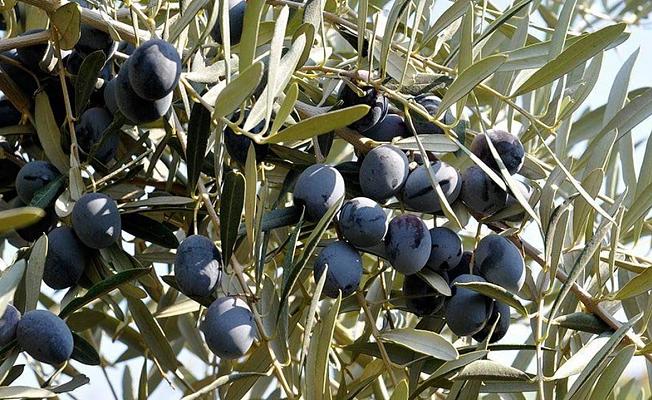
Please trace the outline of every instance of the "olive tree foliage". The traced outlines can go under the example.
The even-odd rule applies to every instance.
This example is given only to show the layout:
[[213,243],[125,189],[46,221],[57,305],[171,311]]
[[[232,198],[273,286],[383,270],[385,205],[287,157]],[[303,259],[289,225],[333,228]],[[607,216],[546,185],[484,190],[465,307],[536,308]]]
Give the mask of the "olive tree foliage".
[[[70,225],[70,210],[84,192],[102,191],[118,202],[124,233],[120,242],[90,255],[81,281],[56,302],[41,282],[48,246],[45,234],[4,261],[0,284],[0,311],[12,303],[22,312],[43,307],[62,317],[75,336],[72,360],[54,370],[28,357],[28,365],[16,364],[21,349],[14,340],[0,350],[0,398],[44,398],[74,391],[82,385],[94,385],[84,374],[90,368],[105,368],[122,376],[122,392],[145,399],[161,385],[171,385],[182,398],[445,398],[458,399],[510,397],[551,399],[626,398],[633,393],[650,395],[649,385],[618,379],[638,356],[652,361],[650,258],[646,254],[652,230],[652,141],[633,144],[632,130],[652,114],[652,88],[633,88],[628,85],[638,54],[630,55],[615,77],[599,76],[604,55],[628,39],[630,26],[640,24],[652,9],[650,1],[518,0],[498,5],[489,0],[306,1],[248,0],[240,43],[230,43],[228,1],[95,2],[87,8],[43,0],[8,1],[0,6],[11,37],[0,40],[1,51],[49,41],[56,73],[65,82],[61,53],[75,46],[84,23],[136,45],[156,36],[173,44],[181,56],[182,71],[171,109],[158,121],[132,126],[115,123],[121,143],[115,162],[98,168],[80,159],[74,140],[64,153],[60,142],[73,130],[84,105],[69,100],[88,99],[103,61],[84,63],[73,85],[61,87],[67,118],[60,126],[51,115],[55,100],[40,90],[33,99],[16,90],[10,73],[0,73],[0,88],[23,116],[20,124],[0,129],[0,136],[37,138],[38,159],[46,158],[65,173],[40,191],[30,205],[0,212],[0,232],[10,239],[13,230],[35,223],[52,206],[62,224]],[[355,79],[385,95],[392,113],[404,116],[410,134],[392,144],[426,160],[432,155],[460,170],[475,164],[492,171],[469,150],[473,137],[497,126],[519,137],[527,153],[520,173],[533,188],[532,196],[515,195],[521,217],[513,223],[500,216],[474,216],[462,204],[443,202],[442,215],[419,214],[430,226],[447,226],[461,235],[464,249],[470,251],[491,231],[512,240],[526,260],[526,282],[518,294],[488,283],[469,283],[463,288],[501,301],[511,307],[511,333],[497,343],[454,336],[440,314],[420,318],[406,311],[402,275],[374,252],[362,253],[362,280],[353,295],[332,299],[322,295],[326,278],[316,281],[311,269],[321,249],[338,238],[337,217],[340,200],[315,221],[308,220],[291,195],[296,176],[310,165],[323,162],[338,166],[346,182],[347,198],[359,196],[355,160],[380,144],[347,127],[368,113],[367,105],[344,107],[338,102],[339,85],[350,85]],[[211,301],[226,295],[238,295],[252,310],[258,337],[245,356],[222,361],[210,352],[199,328]],[[171,270],[176,248],[184,237],[197,233],[209,237],[221,251],[224,268],[220,285],[210,298],[189,298],[180,293]],[[241,162],[228,155],[223,141],[225,127],[269,148],[259,164],[252,145]],[[613,80],[610,93],[600,93],[604,105],[589,109],[584,103],[599,79]],[[420,94],[436,94],[442,101],[437,115],[431,115],[413,99]],[[414,135],[417,117],[436,123],[444,135]],[[518,185],[502,164],[491,176],[507,190]],[[28,369],[37,375],[41,388],[11,385]],[[427,281],[438,293],[450,297],[451,287],[435,279]],[[219,45],[208,35],[215,23],[222,27]],[[124,364],[132,359],[143,363],[136,376]],[[405,212],[399,202],[385,205],[394,216]],[[122,355],[110,352],[112,341],[127,345]],[[642,160],[634,161],[635,146],[647,146]],[[47,31],[15,36],[30,27]],[[18,152],[19,164],[35,155]],[[191,353],[192,367],[178,360]],[[453,120],[441,119],[444,110],[452,111]],[[19,9],[28,21],[16,18]]]

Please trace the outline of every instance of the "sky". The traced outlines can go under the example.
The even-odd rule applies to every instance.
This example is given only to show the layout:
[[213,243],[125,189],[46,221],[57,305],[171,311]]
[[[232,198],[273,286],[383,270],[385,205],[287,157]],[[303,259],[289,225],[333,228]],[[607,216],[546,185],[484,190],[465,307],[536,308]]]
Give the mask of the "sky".
[[[616,49],[608,52],[605,56],[600,77],[594,89],[585,104],[593,108],[603,105],[607,98],[613,82],[613,78],[622,64],[637,48],[641,50],[631,78],[630,89],[648,86],[652,84],[650,72],[652,68],[652,30],[647,30],[636,27],[630,27],[631,37]],[[74,366],[79,370],[84,372],[91,380],[91,384],[78,389],[74,393],[75,397],[79,399],[107,400],[112,398],[108,386],[100,368],[96,367],[83,366],[73,361]],[[640,165],[645,147],[645,140],[649,137],[652,130],[652,119],[648,119],[633,131],[634,143],[643,142],[636,150],[635,155],[636,164]],[[156,392],[152,394],[151,399],[164,399],[179,398],[183,395],[164,384],[161,384]],[[118,393],[118,398],[123,398],[121,388],[123,364],[118,369],[108,368],[108,375]],[[102,352],[114,358],[124,350],[124,345],[109,343],[109,339],[105,336],[102,343]],[[142,365],[142,358],[129,363],[133,381],[136,385],[138,381],[138,374]],[[36,381],[31,373],[26,371],[14,384],[25,385],[35,385]],[[642,362],[635,362],[628,372],[629,376],[644,373]],[[188,365],[194,366],[201,365],[194,356],[185,354],[182,361]],[[529,331],[519,329],[516,333],[526,335]],[[498,0],[496,4],[507,4],[508,0]],[[64,293],[59,293],[54,296],[60,299]],[[440,2],[441,6],[447,6],[449,2]],[[22,355],[18,362],[26,362]],[[202,369],[192,368],[199,373]]]

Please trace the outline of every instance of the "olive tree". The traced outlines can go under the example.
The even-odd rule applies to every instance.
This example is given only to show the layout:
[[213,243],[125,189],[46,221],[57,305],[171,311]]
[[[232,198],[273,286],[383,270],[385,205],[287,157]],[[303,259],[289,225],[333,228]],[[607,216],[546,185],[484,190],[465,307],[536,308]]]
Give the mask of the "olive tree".
[[[0,4],[0,206],[1,262],[0,301],[0,398],[84,397],[97,396],[97,379],[106,379],[114,398],[264,398],[452,398],[623,399],[649,397],[652,358],[650,249],[652,194],[652,142],[635,129],[652,114],[652,88],[630,86],[639,51],[630,54],[612,77],[604,73],[607,58],[643,26],[652,6],[648,1],[306,0],[109,2],[99,1],[8,0]],[[638,382],[624,371],[643,359],[647,369]]]

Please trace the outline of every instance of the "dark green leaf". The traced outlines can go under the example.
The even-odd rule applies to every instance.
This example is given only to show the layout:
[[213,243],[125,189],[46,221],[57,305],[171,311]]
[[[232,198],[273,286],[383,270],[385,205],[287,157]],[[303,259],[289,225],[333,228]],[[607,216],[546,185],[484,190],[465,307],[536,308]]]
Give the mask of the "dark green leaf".
[[75,81],[75,94],[74,98],[75,102],[75,113],[78,117],[87,105],[92,93],[96,88],[98,77],[106,61],[106,57],[102,50],[97,50],[84,58]]
[[[263,216],[261,224],[262,226],[262,231],[264,232],[298,223],[301,217],[302,210],[301,207],[295,206],[289,206],[291,207],[280,208],[271,210],[265,214]],[[238,231],[238,235],[241,236],[246,233],[244,228],[242,225]]]
[[327,132],[347,126],[365,116],[369,111],[370,107],[367,105],[356,105],[307,118],[296,124],[289,127],[266,139],[265,142],[270,143],[275,143],[305,140]]
[[142,268],[138,269],[132,269],[119,272],[111,277],[104,280],[92,286],[84,296],[72,300],[59,314],[60,318],[64,318],[85,305],[98,298],[113,291],[121,285],[137,278],[150,272],[150,268]]
[[172,249],[177,248],[179,244],[178,240],[174,234],[165,224],[141,214],[131,213],[121,215],[122,229],[138,238],[158,245],[164,247]]
[[299,258],[290,268],[283,282],[280,300],[281,304],[279,310],[283,307],[293,289],[300,272],[305,266],[315,250],[324,233],[327,229],[335,215],[338,212],[343,201],[342,197],[326,212],[305,242],[305,246],[303,251]]
[[76,333],[73,332],[74,345],[73,352],[71,358],[83,364],[90,365],[100,365],[101,362],[100,357],[95,348],[82,337]]
[[35,127],[44,152],[48,158],[57,168],[62,174],[67,174],[70,167],[69,157],[63,151],[61,145],[61,133],[54,116],[48,95],[44,90],[36,95],[35,110]]
[[61,175],[50,183],[36,192],[29,205],[32,207],[36,207],[38,208],[45,209],[49,207],[61,192],[66,180],[66,175]]
[[24,371],[25,366],[24,364],[20,364],[18,365],[14,365],[7,374],[3,381],[2,382],[1,386],[8,386],[21,376]]
[[208,140],[211,133],[211,113],[200,103],[195,103],[192,109],[188,125],[187,138],[188,143],[187,148],[188,188],[190,193],[193,193],[199,179],[202,165],[206,154]]
[[235,245],[239,229],[244,206],[245,180],[243,174],[233,171],[225,174],[220,205],[220,222],[221,244],[225,262],[228,263],[231,257],[232,251]]

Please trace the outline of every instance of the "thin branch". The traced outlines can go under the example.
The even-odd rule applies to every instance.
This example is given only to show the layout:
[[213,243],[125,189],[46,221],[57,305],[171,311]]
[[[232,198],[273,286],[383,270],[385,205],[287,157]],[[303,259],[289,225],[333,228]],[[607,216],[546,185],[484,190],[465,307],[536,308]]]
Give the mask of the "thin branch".
[[8,50],[26,47],[46,43],[49,41],[50,36],[50,32],[46,30],[41,31],[11,38],[3,38],[0,42],[0,53]]
[[[143,41],[148,40],[150,36],[149,32],[142,30],[135,32],[133,27],[125,23],[113,20],[108,17],[103,18],[98,11],[85,8],[81,8],[81,22],[108,33],[113,29],[120,35],[121,39],[125,40],[131,43],[136,43],[136,37]],[[52,1],[44,0],[22,0],[23,2],[39,8],[45,11],[49,14],[53,13],[62,4],[56,0]]]

